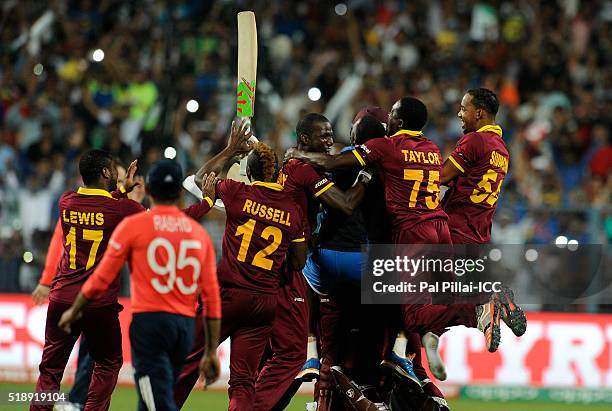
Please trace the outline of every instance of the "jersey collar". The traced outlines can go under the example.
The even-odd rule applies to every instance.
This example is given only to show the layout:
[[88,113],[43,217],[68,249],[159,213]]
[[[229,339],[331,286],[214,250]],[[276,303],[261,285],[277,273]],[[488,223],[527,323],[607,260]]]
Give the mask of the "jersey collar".
[[477,132],[492,132],[496,134],[500,137],[502,137],[502,130],[501,126],[497,125],[486,125],[477,130]]
[[391,138],[401,135],[407,135],[415,137],[418,136],[422,136],[423,134],[423,132],[422,131],[418,131],[403,129],[402,129],[389,137]]
[[281,191],[283,190],[283,186],[279,184],[275,183],[257,181],[253,181],[251,185],[254,186],[262,186],[271,189],[275,191]]
[[102,189],[87,188],[83,187],[79,187],[77,191],[77,193],[82,195],[97,196],[102,196],[110,198],[113,198],[111,194],[107,191]]

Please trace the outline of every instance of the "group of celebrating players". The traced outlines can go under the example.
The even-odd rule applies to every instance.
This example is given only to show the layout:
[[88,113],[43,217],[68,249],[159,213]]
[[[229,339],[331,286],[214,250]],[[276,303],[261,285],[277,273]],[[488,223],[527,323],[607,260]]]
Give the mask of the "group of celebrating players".
[[[227,147],[201,167],[194,177],[202,192],[201,202],[180,211],[183,175],[180,165],[169,159],[155,163],[146,176],[145,187],[153,205],[149,211],[128,196],[137,183],[135,162],[129,166],[124,183],[117,185],[118,170],[111,154],[94,149],[83,154],[78,165],[85,186],[63,195],[59,202],[60,216],[49,251],[45,273],[34,295],[38,298],[47,291],[49,299],[44,346],[36,392],[57,392],[72,348],[80,336],[87,341],[92,363],[86,396],[80,401],[86,410],[107,410],[122,362],[118,273],[127,261],[132,278],[131,291],[133,317],[129,332],[140,410],[179,410],[200,377],[209,385],[220,375],[216,349],[220,341],[231,338],[229,410],[283,410],[302,382],[315,379],[315,410],[340,410],[425,409],[449,409],[442,393],[431,381],[421,363],[421,351],[424,346],[431,374],[443,381],[447,374],[438,352],[439,336],[452,326],[462,325],[483,331],[488,351],[495,352],[500,342],[500,324],[503,320],[518,337],[526,331],[526,319],[508,287],[490,296],[485,304],[415,304],[368,306],[359,304],[364,244],[487,244],[502,182],[508,170],[509,155],[495,119],[499,106],[496,94],[483,88],[467,90],[458,115],[465,133],[445,162],[437,146],[422,134],[427,121],[427,108],[418,98],[406,97],[397,101],[388,114],[380,107],[366,107],[356,115],[351,133],[351,145],[337,150],[330,121],[321,114],[309,113],[296,124],[297,147],[288,151],[280,171],[274,150],[262,142],[251,144],[248,123],[233,123]],[[220,263],[217,268],[213,244],[198,221],[221,199],[227,216]],[[246,154],[248,184],[225,178],[229,167]],[[53,404],[32,403],[30,410],[52,410]],[[440,184],[449,187],[441,201]]]

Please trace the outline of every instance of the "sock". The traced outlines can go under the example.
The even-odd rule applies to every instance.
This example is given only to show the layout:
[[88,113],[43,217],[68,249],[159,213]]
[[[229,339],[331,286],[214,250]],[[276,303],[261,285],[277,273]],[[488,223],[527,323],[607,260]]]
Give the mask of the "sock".
[[307,359],[314,358],[319,358],[318,354],[317,345],[317,338],[314,336],[310,335],[309,337],[308,335],[307,354]]
[[401,358],[406,358],[407,339],[404,334],[401,331],[397,336],[394,344],[393,351],[393,352]]

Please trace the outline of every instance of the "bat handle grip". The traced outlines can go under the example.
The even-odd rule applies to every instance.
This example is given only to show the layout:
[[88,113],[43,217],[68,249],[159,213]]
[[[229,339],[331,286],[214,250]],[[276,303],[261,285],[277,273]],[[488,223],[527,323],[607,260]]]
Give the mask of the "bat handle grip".
[[[251,119],[250,117],[246,117],[243,121],[247,124],[249,133],[250,132],[252,132],[251,127]],[[259,142],[259,141],[255,135],[253,135],[249,138],[248,142],[252,144]]]

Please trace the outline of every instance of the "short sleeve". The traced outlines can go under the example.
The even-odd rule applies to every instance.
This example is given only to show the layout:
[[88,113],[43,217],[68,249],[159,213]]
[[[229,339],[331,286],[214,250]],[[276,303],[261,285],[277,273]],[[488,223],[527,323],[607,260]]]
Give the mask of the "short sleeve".
[[144,206],[136,201],[126,198],[119,199],[123,218],[146,210]]
[[230,203],[232,199],[244,184],[240,182],[230,179],[222,179],[217,182],[216,189],[216,196],[222,200],[226,205]]
[[449,160],[463,173],[475,164],[475,158],[477,158],[478,143],[478,139],[476,135],[466,135],[459,140],[454,150],[449,157]]
[[353,153],[363,167],[367,164],[376,163],[380,162],[383,157],[384,159],[385,152],[388,142],[383,138],[376,138],[368,141],[361,145],[356,147],[353,151]]
[[213,203],[212,199],[208,197],[204,197],[201,201],[186,208],[182,210],[185,214],[196,220],[200,219],[205,215],[212,209]]
[[306,241],[306,237],[307,235],[306,230],[307,224],[305,216],[301,210],[300,206],[296,206],[297,213],[297,223],[292,233],[291,242],[302,242]]
[[314,197],[318,197],[330,188],[335,184],[323,174],[314,169],[314,168],[311,164],[300,162],[293,174],[298,181],[299,185],[306,188]]

